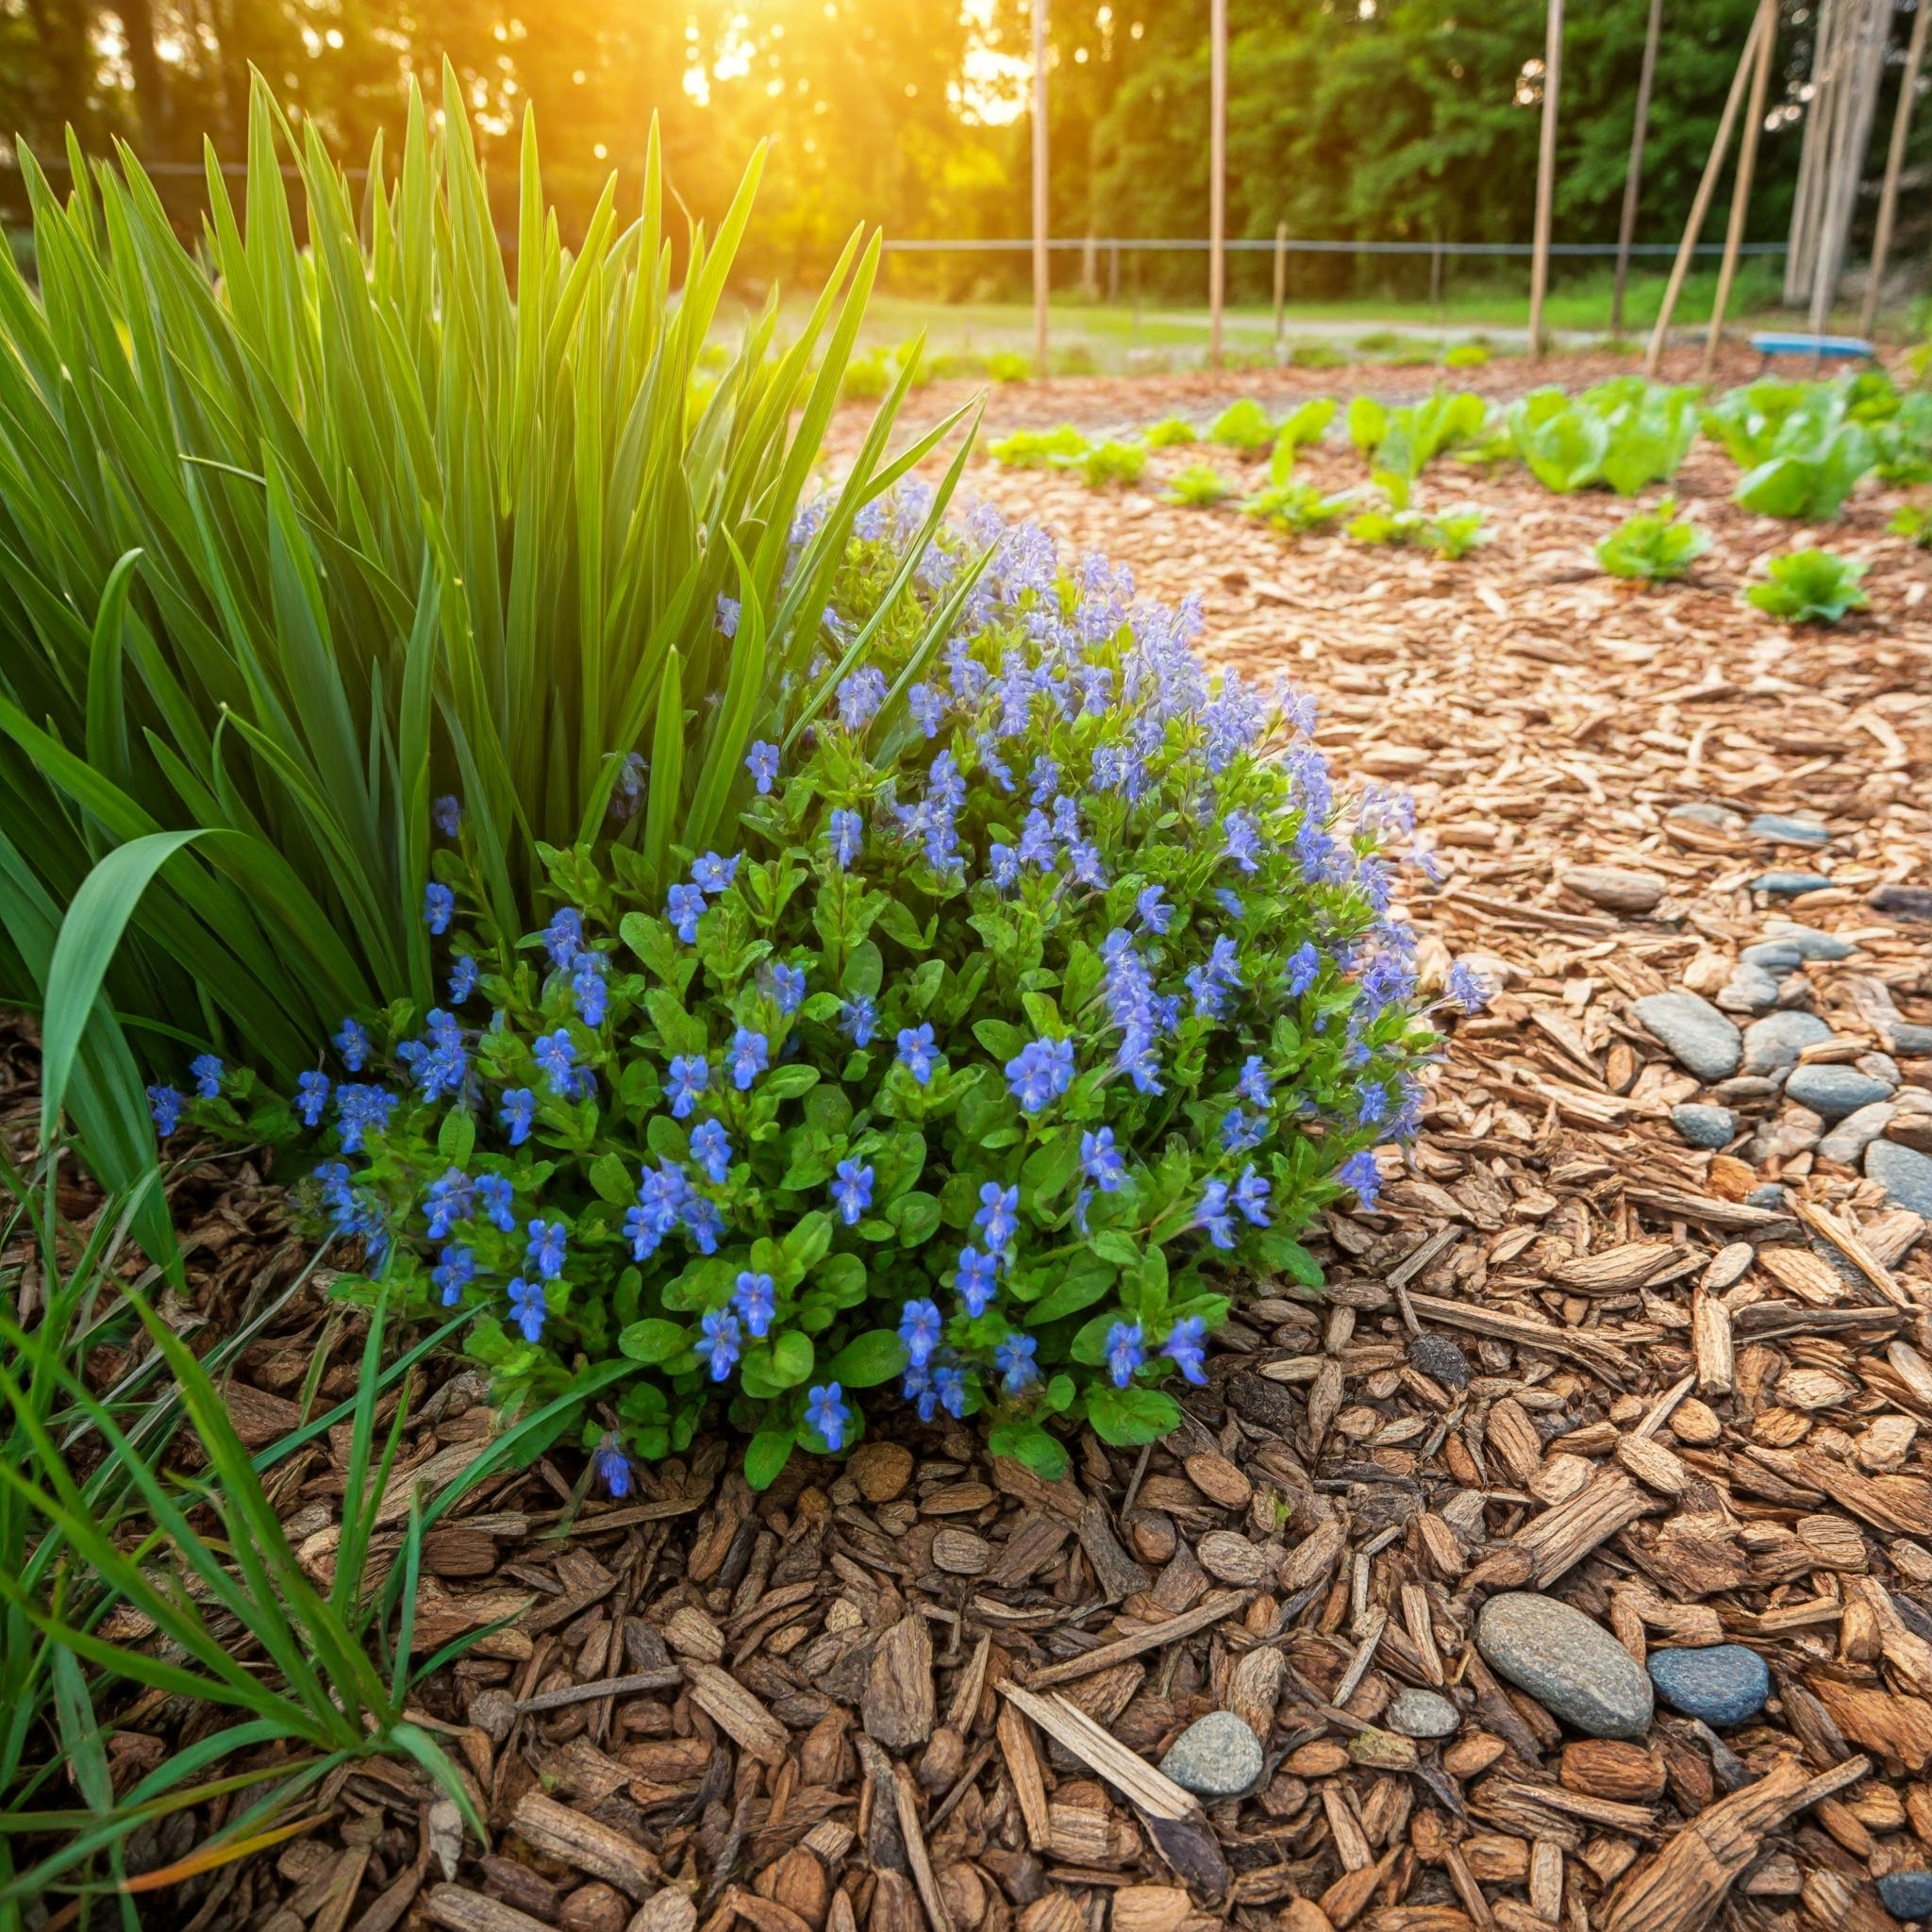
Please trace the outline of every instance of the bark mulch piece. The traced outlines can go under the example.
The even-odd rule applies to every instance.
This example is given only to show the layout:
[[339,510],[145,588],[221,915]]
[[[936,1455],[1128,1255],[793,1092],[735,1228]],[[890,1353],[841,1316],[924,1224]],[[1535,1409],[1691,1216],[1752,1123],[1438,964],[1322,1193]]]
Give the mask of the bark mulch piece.
[[[154,1904],[151,1922],[267,1932],[1646,1932],[1890,1925],[1876,1881],[1932,1859],[1932,1243],[1877,1144],[1932,1151],[1932,1005],[1924,915],[1932,735],[1932,559],[1882,534],[1891,499],[1866,494],[1831,532],[1802,533],[1735,509],[1728,465],[1700,446],[1677,486],[1717,541],[1688,588],[1634,595],[1594,574],[1588,548],[1628,507],[1435,465],[1418,497],[1488,506],[1499,539],[1459,565],[1325,539],[1291,545],[1244,522],[975,464],[974,490],[1131,564],[1152,595],[1205,590],[1209,656],[1314,691],[1339,772],[1407,787],[1443,878],[1405,888],[1429,983],[1467,958],[1500,989],[1488,1013],[1457,1022],[1416,1148],[1388,1164],[1378,1212],[1325,1215],[1312,1237],[1332,1283],[1321,1306],[1255,1284],[1174,1438],[1137,1456],[1082,1438],[1060,1483],[991,1458],[974,1431],[892,1418],[844,1464],[794,1461],[754,1497],[722,1440],[648,1471],[623,1503],[581,1499],[574,1461],[489,1480],[429,1539],[417,1646],[512,1619],[423,1690],[421,1714],[466,1767],[491,1839],[476,1845],[412,1767],[358,1765],[322,1792],[322,1828]],[[1632,1656],[1734,1643],[1771,1666],[1771,1701],[1726,1729],[1657,1707],[1636,1738],[1591,1738],[1491,1669],[1474,1639],[1484,1603],[1524,1589],[1566,1601]],[[1686,1068],[1645,1019],[1674,991],[1738,1024],[1810,1015],[1790,1058],[1887,1088],[1855,1131],[1783,1093],[1793,1069]],[[1871,561],[1872,614],[1820,635],[1788,635],[1737,599],[1753,559],[1815,538]],[[1334,391],[1333,376],[1055,386],[1026,416],[1142,419],[1249,392]],[[1157,1768],[1191,1724],[1223,1710],[1253,1729],[1263,1769],[1240,1796],[1195,1799]],[[456,1373],[418,1410],[396,1494],[475,1454],[491,1426],[479,1377]],[[355,1331],[307,1292],[242,1367],[254,1399],[287,1400],[322,1337],[349,1369]],[[318,1581],[328,1576],[348,1445],[330,1441],[284,1480],[288,1529]],[[1837,937],[1829,958],[1743,956],[1797,926]],[[1327,488],[1363,480],[1352,452],[1315,451],[1304,468]],[[1404,1735],[1418,1691],[1447,1701],[1449,1736]],[[1687,1103],[1731,1116],[1719,1146],[1687,1141]],[[1824,880],[1795,898],[1752,888],[1779,869]],[[1812,819],[1826,836],[1757,827],[1761,814]]]

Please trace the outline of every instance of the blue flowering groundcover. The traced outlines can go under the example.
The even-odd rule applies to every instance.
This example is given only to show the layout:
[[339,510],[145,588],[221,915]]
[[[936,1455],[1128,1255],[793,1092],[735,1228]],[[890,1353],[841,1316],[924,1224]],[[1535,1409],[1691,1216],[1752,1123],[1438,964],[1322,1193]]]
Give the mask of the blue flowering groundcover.
[[[533,933],[499,924],[456,796],[435,802],[438,850],[423,916],[443,951],[444,1006],[351,1016],[290,1099],[206,1057],[192,1096],[152,1089],[157,1122],[266,1136],[308,1158],[305,1202],[366,1257],[361,1287],[420,1314],[470,1309],[465,1346],[508,1406],[551,1400],[604,1362],[630,1364],[582,1423],[599,1477],[622,1494],[633,1461],[681,1450],[717,1410],[749,1437],[747,1475],[768,1484],[791,1452],[848,1449],[863,1433],[862,1391],[895,1391],[924,1416],[990,1414],[993,1449],[1057,1474],[1080,1421],[1115,1444],[1154,1441],[1178,1422],[1174,1388],[1204,1379],[1204,1346],[1243,1278],[1317,1289],[1320,1270],[1296,1238],[1319,1209],[1348,1195],[1374,1206],[1378,1146],[1414,1132],[1422,1067],[1440,1044],[1416,994],[1412,936],[1389,911],[1407,804],[1380,791],[1341,798],[1312,741],[1313,707],[1284,690],[1267,700],[1198,659],[1199,611],[1137,601],[1130,573],[1094,557],[1065,572],[1046,533],[977,508],[917,558],[917,599],[887,600],[927,505],[911,483],[861,515],[793,724],[750,748],[732,850],[673,854],[674,876],[654,876],[635,814],[647,774],[627,752],[606,839],[568,851],[540,846],[548,919]],[[957,625],[922,658],[926,599],[967,589]],[[1481,991],[1459,974],[1449,996],[1473,1006]]]

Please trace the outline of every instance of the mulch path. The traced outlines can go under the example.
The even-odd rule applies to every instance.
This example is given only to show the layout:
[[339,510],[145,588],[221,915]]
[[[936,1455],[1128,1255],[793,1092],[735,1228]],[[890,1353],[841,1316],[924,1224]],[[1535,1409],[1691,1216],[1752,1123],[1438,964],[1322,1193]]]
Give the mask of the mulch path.
[[[1503,989],[1488,1014],[1458,1022],[1416,1148],[1388,1165],[1380,1212],[1325,1215],[1313,1239],[1332,1283],[1321,1307],[1257,1283],[1223,1336],[1181,1432],[1140,1456],[1082,1439],[1060,1484],[991,1459],[973,1429],[892,1421],[843,1465],[797,1458],[756,1498],[722,1440],[650,1470],[622,1504],[584,1499],[574,1455],[485,1483],[429,1541],[418,1649],[513,1612],[517,1620],[423,1690],[423,1712],[467,1768],[492,1840],[462,1845],[413,1769],[370,1763],[337,1776],[306,1837],[146,1902],[146,1924],[272,1932],[1206,1932],[1219,1923],[1292,1932],[1696,1932],[1700,1926],[1887,1928],[1875,1879],[1932,1861],[1932,1246],[1825,1121],[1760,1076],[1716,1087],[1679,1068],[1634,1010],[1647,995],[1688,988],[1751,1022],[1742,949],[1801,924],[1851,943],[1776,980],[1775,1010],[1819,1016],[1805,1065],[1890,1071],[1895,1143],[1932,1148],[1932,1065],[1900,1044],[1932,1011],[1924,904],[1882,889],[1928,884],[1932,558],[1883,534],[1894,498],[1863,493],[1822,541],[1871,562],[1872,612],[1825,633],[1786,633],[1739,599],[1755,562],[1807,536],[1735,509],[1724,459],[1700,444],[1676,488],[1716,541],[1687,587],[1635,593],[1596,575],[1589,548],[1628,507],[1435,465],[1418,500],[1487,506],[1497,541],[1458,564],[1324,538],[1290,543],[1235,516],[1162,506],[1158,480],[1194,453],[1159,452],[1140,490],[1105,494],[975,461],[970,488],[1130,564],[1154,596],[1204,592],[1209,657],[1312,690],[1338,771],[1409,789],[1443,878],[1405,887],[1428,980],[1467,957]],[[1736,1642],[1771,1665],[1772,1702],[1723,1734],[1665,1707],[1634,1742],[1591,1739],[1491,1671],[1473,1637],[1485,1600],[1522,1588],[1565,1598],[1630,1651]],[[1138,421],[1238,395],[1338,392],[1344,374],[1055,384],[993,398],[1001,421]],[[357,1336],[311,1286],[242,1360],[236,1397],[264,1442],[285,1427],[319,1344],[352,1376]],[[1265,1768],[1245,1796],[1197,1803],[1153,1770],[1174,1737],[1217,1708],[1253,1727]],[[453,1373],[417,1411],[396,1492],[480,1451],[491,1426],[479,1379]],[[330,1441],[278,1479],[291,1541],[325,1578],[348,1448]],[[287,1268],[256,1175],[234,1168],[195,1218],[254,1238],[254,1268]],[[1441,1742],[1399,1735],[1388,1718],[1406,1689],[1446,1696],[1458,1727]],[[1688,1145],[1670,1110],[1695,1100],[1732,1108],[1737,1130],[1721,1149]],[[1746,829],[1760,812],[1816,818],[1829,841],[1783,847]],[[166,1710],[115,1742],[130,1767],[180,1734]],[[204,1810],[142,1854],[160,1865],[221,1822]],[[1327,488],[1363,480],[1345,444],[1304,464]],[[208,1252],[196,1260],[231,1298],[270,1291]],[[1823,875],[1801,898],[1753,892],[1765,870]]]

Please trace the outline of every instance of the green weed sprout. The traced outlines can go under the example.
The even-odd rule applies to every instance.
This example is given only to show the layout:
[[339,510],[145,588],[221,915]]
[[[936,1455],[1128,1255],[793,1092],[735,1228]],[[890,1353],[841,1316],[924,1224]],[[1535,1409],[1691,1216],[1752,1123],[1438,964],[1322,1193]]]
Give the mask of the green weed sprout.
[[1196,508],[1212,508],[1234,492],[1236,485],[1212,465],[1196,462],[1186,467],[1172,478],[1163,500],[1171,504]]
[[1193,424],[1179,416],[1170,416],[1149,426],[1145,433],[1145,441],[1150,448],[1191,446],[1200,440],[1199,432]]
[[1253,398],[1243,398],[1230,405],[1215,421],[1208,430],[1208,440],[1216,445],[1252,454],[1271,447],[1275,438],[1275,425],[1263,407]]
[[1110,439],[1091,448],[1076,464],[1060,462],[1059,467],[1078,467],[1087,489],[1099,489],[1114,484],[1131,484],[1139,480],[1144,469],[1148,451],[1144,444]]
[[1049,430],[1019,429],[989,445],[989,454],[1005,468],[1042,469],[1061,464],[1070,464],[1084,459],[1093,446],[1080,430],[1071,424],[1062,424]]

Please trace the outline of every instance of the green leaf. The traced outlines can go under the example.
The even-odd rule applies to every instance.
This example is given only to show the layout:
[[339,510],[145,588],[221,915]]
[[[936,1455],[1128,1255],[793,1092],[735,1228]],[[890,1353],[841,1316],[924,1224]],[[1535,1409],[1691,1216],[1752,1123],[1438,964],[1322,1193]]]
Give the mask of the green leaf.
[[1086,1417],[1101,1439],[1114,1447],[1130,1447],[1158,1441],[1177,1427],[1182,1418],[1179,1405],[1162,1391],[1135,1386],[1120,1391],[1108,1384],[1095,1384],[1086,1391]]
[[475,1115],[467,1108],[459,1107],[445,1114],[438,1132],[438,1152],[441,1158],[459,1168],[466,1167],[474,1152],[476,1130]]
[[806,1381],[813,1371],[815,1352],[809,1338],[794,1330],[788,1330],[776,1337],[772,1346],[769,1379],[776,1387],[782,1389],[794,1387]]
[[599,1156],[590,1166],[590,1181],[598,1197],[613,1207],[627,1207],[637,1199],[637,1189],[628,1165],[613,1152]]
[[[1027,1310],[1026,1320],[1029,1326],[1039,1326],[1082,1310],[1110,1292],[1117,1277],[1112,1266],[1101,1265],[1068,1274],[1062,1284]],[[1093,1359],[1098,1362],[1102,1356],[1094,1355]]]
[[753,1436],[746,1448],[744,1461],[745,1481],[753,1491],[760,1492],[770,1488],[783,1470],[794,1446],[795,1437],[791,1429],[762,1428]]
[[695,1332],[678,1324],[661,1319],[650,1318],[632,1323],[622,1330],[618,1338],[618,1346],[623,1355],[632,1360],[647,1364],[657,1364],[675,1359],[689,1351]]
[[893,1330],[879,1328],[864,1332],[846,1344],[826,1365],[826,1377],[848,1389],[874,1387],[903,1374],[908,1363],[905,1344]]
[[1066,1474],[1072,1464],[1064,1446],[1042,1427],[1028,1422],[1008,1422],[995,1424],[990,1434],[989,1450],[992,1456],[1014,1457],[1046,1481],[1057,1481]]

